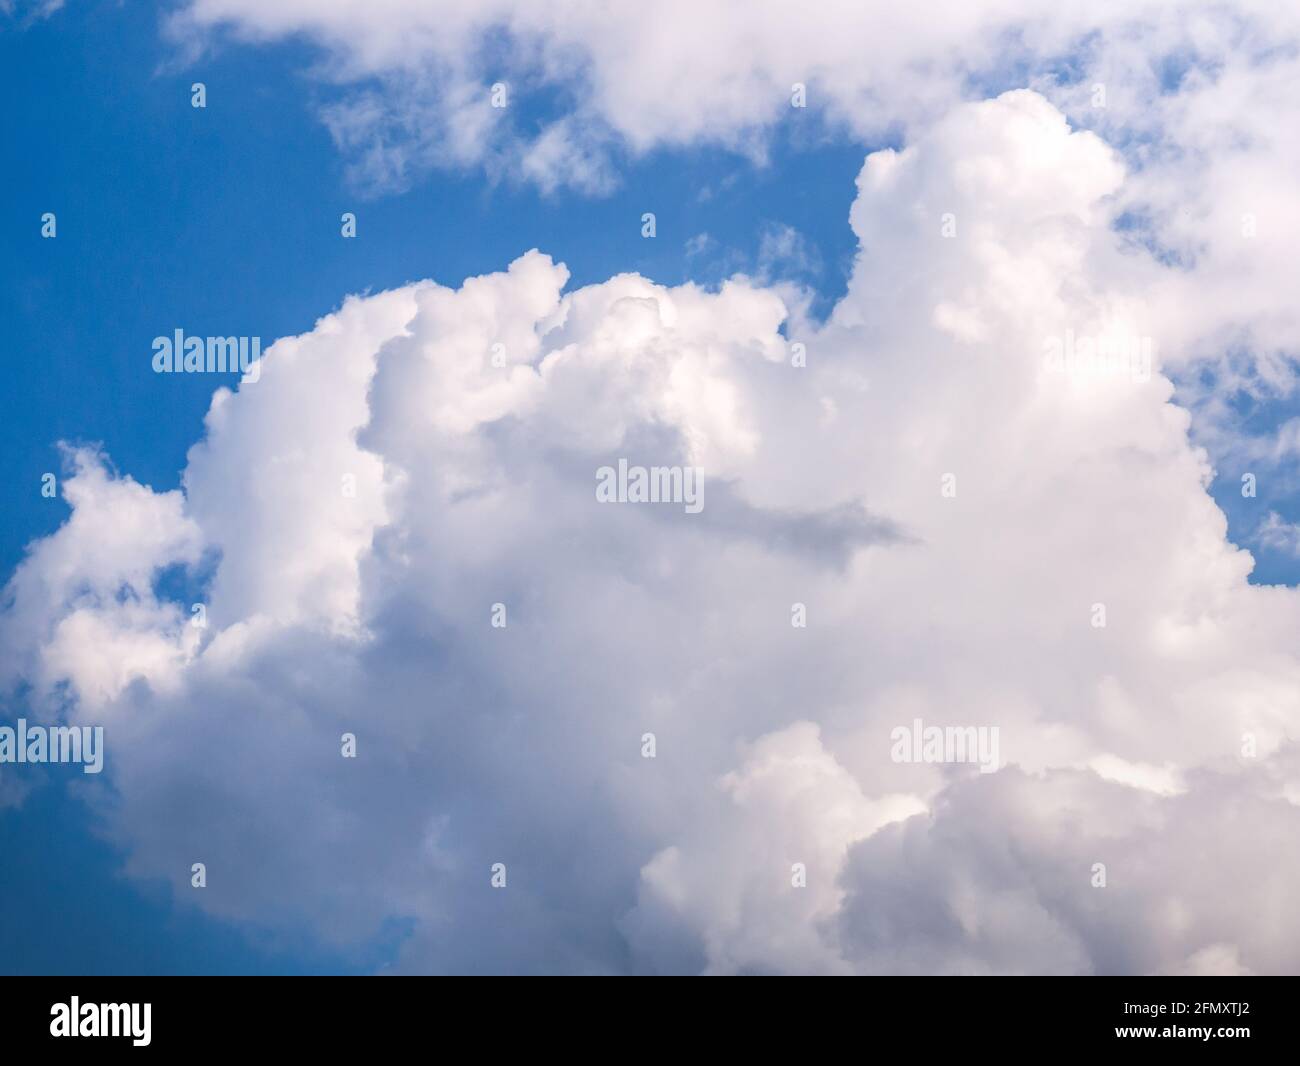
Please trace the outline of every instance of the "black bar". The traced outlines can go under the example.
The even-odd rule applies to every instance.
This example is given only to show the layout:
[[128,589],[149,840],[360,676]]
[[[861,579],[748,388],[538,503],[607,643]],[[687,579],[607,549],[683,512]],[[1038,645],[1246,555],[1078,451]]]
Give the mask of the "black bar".
[[[573,985],[468,982],[444,978],[96,978],[7,980],[0,1002],[0,1047],[10,1063],[50,1051],[98,1054],[113,1045],[130,1054],[215,1053],[287,1050],[340,1055],[421,1048],[434,1057],[493,1056],[503,1050],[600,1053],[602,1058],[648,1053],[697,1058],[704,1047],[729,1052],[752,1045],[770,1053],[798,1055],[800,1063],[827,1056],[874,1059],[891,1047],[925,1057],[945,1048],[983,1055],[1013,1050],[1054,1053],[1105,1049],[1146,1054],[1199,1049],[1224,1061],[1293,1052],[1296,985],[1293,979],[1162,978],[885,978],[845,979],[811,988],[783,978],[726,987],[716,982],[693,988],[635,978]],[[84,1026],[124,1014],[99,1011],[98,1004],[136,1004],[139,1023],[149,1003],[147,1046],[129,1036],[51,1035],[75,995]],[[1180,1032],[1211,1029],[1211,1037]]]

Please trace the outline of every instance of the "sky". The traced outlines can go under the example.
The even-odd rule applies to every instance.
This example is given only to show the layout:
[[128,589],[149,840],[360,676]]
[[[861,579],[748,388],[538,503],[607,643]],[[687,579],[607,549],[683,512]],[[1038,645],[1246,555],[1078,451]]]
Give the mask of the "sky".
[[[157,5],[0,3],[0,272],[6,367],[0,473],[11,487],[0,532],[0,718],[104,726],[106,771],[0,764],[0,971],[11,973],[445,972],[717,973],[1284,972],[1300,962],[1300,927],[1283,906],[1300,879],[1296,581],[1300,580],[1296,154],[1285,132],[1300,105],[1300,20],[1265,4],[1067,4],[1051,19],[1023,3],[954,4],[938,18],[875,5],[757,5],[750,18],[679,2],[650,13],[567,4],[259,3],[223,0]],[[703,470],[705,508],[598,504],[596,471],[619,460]],[[892,759],[890,730],[915,721],[1000,730],[998,772]],[[154,373],[153,339],[175,332],[261,338],[260,376]],[[1045,358],[1065,338],[1113,338],[1152,358],[1098,374]]]

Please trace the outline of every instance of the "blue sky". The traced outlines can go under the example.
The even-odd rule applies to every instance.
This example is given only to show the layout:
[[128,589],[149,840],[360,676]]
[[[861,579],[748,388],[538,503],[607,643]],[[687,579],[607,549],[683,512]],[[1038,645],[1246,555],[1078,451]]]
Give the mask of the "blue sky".
[[[160,376],[149,372],[152,338],[174,331],[276,338],[305,333],[348,294],[377,292],[428,277],[452,288],[538,247],[570,268],[569,291],[630,271],[667,286],[693,281],[713,288],[735,271],[811,289],[814,318],[823,319],[846,290],[858,242],[847,224],[865,154],[902,143],[892,131],[869,138],[842,125],[788,118],[771,131],[764,162],[713,144],[614,151],[618,185],[605,196],[488,179],[475,169],[421,173],[407,191],[367,197],[354,187],[317,108],[338,92],[309,73],[320,52],[298,40],[248,46],[227,43],[182,66],[152,6],[91,2],[30,22],[0,17],[0,139],[8,147],[0,187],[0,306],[8,384],[0,394],[0,476],[10,488],[0,535],[0,569],[8,576],[33,540],[53,534],[68,517],[67,504],[40,496],[41,475],[62,470],[58,442],[102,444],[117,469],[159,492],[177,488],[189,448],[199,439],[215,382],[208,375]],[[329,949],[308,930],[228,924],[175,899],[166,884],[123,877],[124,854],[106,840],[79,792],[76,768],[53,767],[20,806],[0,807],[0,973],[369,972],[395,960],[409,927],[398,917],[361,947]],[[1300,558],[1251,543],[1265,510],[1300,521],[1300,482],[1279,468],[1261,478],[1258,501],[1241,500],[1238,470],[1223,468],[1211,491],[1229,518],[1229,537],[1256,552],[1255,583],[1300,582]],[[1229,400],[1241,415],[1236,430],[1266,436],[1300,411],[1292,402],[1255,403],[1243,395]],[[563,103],[544,96],[536,111],[523,99],[514,120],[525,129],[550,119]],[[797,234],[796,254],[764,256],[787,226]],[[999,91],[1029,77],[1019,65],[985,80]],[[27,713],[21,691],[0,704],[0,722]],[[338,217],[347,210],[358,215],[358,238],[341,240]],[[58,239],[41,239],[40,217],[57,214]],[[191,108],[190,84],[206,84],[207,108]],[[641,215],[657,214],[656,239],[641,238]],[[1047,68],[1075,77],[1058,55]]]

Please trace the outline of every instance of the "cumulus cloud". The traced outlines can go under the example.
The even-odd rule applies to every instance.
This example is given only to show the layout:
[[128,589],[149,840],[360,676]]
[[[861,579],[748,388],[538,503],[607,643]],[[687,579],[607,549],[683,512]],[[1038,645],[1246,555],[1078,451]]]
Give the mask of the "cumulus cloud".
[[[1286,904],[1300,864],[1295,827],[1296,808],[1282,795],[1282,782],[1299,770],[1294,746],[1273,760],[1249,771],[1199,772],[1191,791],[1177,799],[1101,781],[1094,775],[1060,769],[1032,778],[1013,768],[988,780],[966,779],[948,789],[929,817],[892,825],[856,845],[843,874],[850,894],[836,915],[835,939],[847,956],[866,972],[975,974],[1004,973],[1077,974],[1291,972],[1300,931]],[[1105,888],[1092,887],[1104,871]]]
[[[155,494],[82,451],[63,487],[73,516],[32,550],[5,592],[6,682],[30,682],[43,714],[106,724],[107,770],[88,792],[135,876],[163,878],[212,913],[356,944],[393,919],[411,923],[398,969],[602,972],[1276,972],[1296,967],[1300,939],[1281,907],[1297,877],[1298,594],[1247,584],[1252,558],[1226,540],[1226,521],[1205,492],[1211,470],[1161,369],[1062,357],[1064,340],[1165,335],[1169,306],[1140,295],[1175,267],[1133,253],[1111,224],[1134,179],[1120,153],[1034,92],[955,106],[904,147],[866,158],[850,220],[861,246],[846,296],[821,327],[753,281],[669,288],[632,274],[567,292],[568,270],[537,251],[454,290],[427,282],[346,303],[311,331],[268,348],[260,382],[217,393],[178,492]],[[597,501],[595,472],[619,459],[703,469],[705,511]],[[914,722],[999,729],[1001,771],[892,759],[890,731]],[[161,593],[161,573],[208,566],[206,630]],[[374,61],[426,44],[419,33],[358,39],[355,55]],[[278,5],[265,33],[296,24],[292,6]],[[209,888],[188,889],[191,862],[207,862]],[[340,758],[342,733],[357,735],[357,759]],[[488,884],[496,862],[509,870],[505,890]]]
[[186,635],[180,610],[154,596],[154,577],[169,565],[198,565],[203,541],[200,529],[186,513],[181,492],[155,493],[128,477],[115,476],[95,449],[64,449],[70,472],[62,491],[73,515],[56,533],[34,544],[5,589],[0,667],[8,677],[25,677],[45,700],[53,700],[59,684],[70,681],[82,702],[96,708],[117,697],[136,677],[148,677],[165,686],[173,682],[186,657]]

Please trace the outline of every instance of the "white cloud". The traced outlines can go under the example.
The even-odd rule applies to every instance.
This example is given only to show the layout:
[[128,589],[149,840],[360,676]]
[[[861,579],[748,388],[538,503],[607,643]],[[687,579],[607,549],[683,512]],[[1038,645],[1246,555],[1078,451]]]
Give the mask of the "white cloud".
[[784,274],[815,274],[821,271],[820,257],[815,247],[795,227],[782,223],[768,223],[761,230],[757,264],[759,277],[767,282]]
[[[1297,922],[1285,903],[1300,869],[1294,811],[1277,792],[1279,776],[1297,773],[1295,748],[1271,764],[1217,774],[1202,771],[1190,792],[1177,798],[1159,797],[1102,781],[1091,774],[1057,770],[1035,778],[1015,770],[953,784],[930,820],[915,819],[887,828],[856,846],[842,875],[850,890],[829,937],[864,972],[998,974],[1288,973],[1294,966]],[[1105,887],[1093,886],[1104,871]]]
[[705,952],[703,972],[725,973],[767,969],[775,972],[840,973],[851,969],[837,950],[823,939],[820,927],[838,914],[845,894],[837,878],[851,845],[886,826],[926,810],[914,796],[890,795],[868,800],[859,784],[821,744],[816,725],[800,721],[756,741],[741,767],[720,779],[717,797],[708,799],[683,831],[683,840],[660,851],[642,870],[638,906],[623,924],[639,963],[673,972],[683,960],[664,950],[682,942],[681,936],[664,937],[664,927],[687,921],[693,945]]
[[54,534],[35,543],[5,589],[0,664],[4,677],[23,677],[35,685],[38,697],[52,699],[59,680],[70,679],[83,703],[98,709],[118,696],[133,679],[147,677],[158,684],[170,686],[185,657],[186,634],[181,610],[154,597],[153,584],[156,573],[166,566],[198,564],[203,545],[201,530],[187,514],[181,492],[155,493],[128,477],[114,477],[96,452],[85,448],[64,453],[71,473],[61,489],[73,512],[69,520]]
[[1270,511],[1267,517],[1256,532],[1256,539],[1264,547],[1294,555],[1300,555],[1300,526],[1286,521],[1274,511]]
[[[360,300],[268,350],[260,383],[216,398],[178,494],[154,494],[83,456],[65,490],[75,510],[66,527],[37,545],[8,590],[5,623],[21,653],[4,659],[6,679],[36,678],[53,714],[67,679],[70,716],[108,721],[105,818],[136,876],[162,877],[213,913],[355,941],[392,916],[415,920],[399,966],[419,970],[1020,971],[1294,970],[1296,938],[1279,906],[1300,874],[1295,848],[1300,603],[1294,590],[1249,586],[1250,556],[1225,541],[1226,520],[1204,491],[1210,470],[1165,377],[1066,374],[1043,359],[1050,337],[1167,334],[1169,305],[1141,295],[1164,268],[1129,256],[1108,224],[1131,179],[1117,153],[1032,92],[957,107],[902,150],[874,153],[863,166],[850,222],[862,246],[847,295],[821,329],[793,315],[786,332],[807,344],[808,366],[791,367],[780,295],[740,280],[712,292],[624,275],[565,294],[568,271],[536,252],[454,291],[427,282]],[[616,458],[705,469],[705,511],[597,504],[594,470]],[[938,725],[999,727],[1002,772],[891,761],[889,731],[918,717]],[[219,552],[202,639],[179,634],[181,615],[149,590],[155,572]],[[360,38],[357,55],[387,55],[400,41]],[[188,888],[190,862],[208,863],[209,889]],[[488,887],[491,863],[507,863],[509,888]],[[341,733],[357,734],[359,758],[339,758]],[[793,862],[807,864],[808,888],[790,886]],[[1091,886],[1092,863],[1107,863],[1108,888]],[[508,605],[507,629],[488,623],[495,602]],[[657,735],[657,758],[640,757],[644,732]],[[808,628],[791,626],[793,603],[807,606]]]

